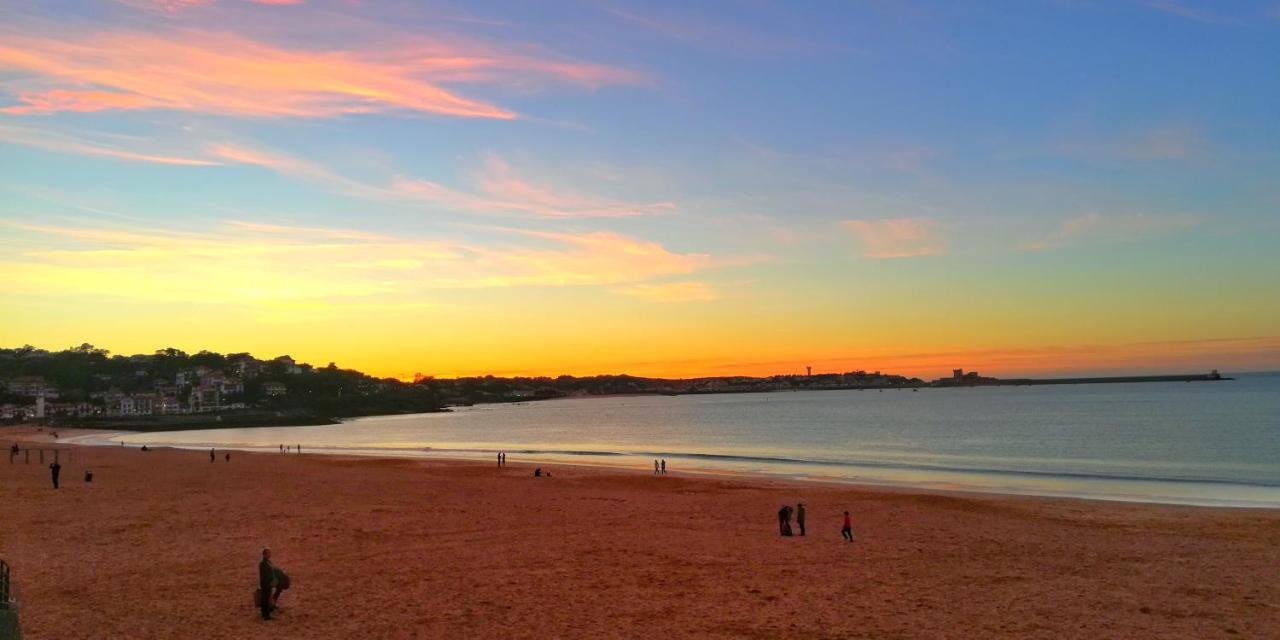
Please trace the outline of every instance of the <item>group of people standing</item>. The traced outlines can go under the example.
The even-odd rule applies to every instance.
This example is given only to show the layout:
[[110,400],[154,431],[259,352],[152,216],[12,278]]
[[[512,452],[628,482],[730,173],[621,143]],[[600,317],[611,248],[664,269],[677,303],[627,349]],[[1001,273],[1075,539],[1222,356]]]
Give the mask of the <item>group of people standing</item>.
[[497,461],[498,467],[505,467],[507,463],[506,462],[506,456],[505,452],[497,452]]
[[[799,533],[802,537],[806,535],[806,511],[804,503],[798,503],[794,509],[789,505],[783,505],[778,512],[780,535],[786,537],[793,536],[792,517],[794,516]],[[844,510],[841,534],[845,542],[853,542],[853,537],[850,512]]]
[[665,475],[667,472],[666,467],[667,465],[665,459],[654,459],[654,473],[658,475]]

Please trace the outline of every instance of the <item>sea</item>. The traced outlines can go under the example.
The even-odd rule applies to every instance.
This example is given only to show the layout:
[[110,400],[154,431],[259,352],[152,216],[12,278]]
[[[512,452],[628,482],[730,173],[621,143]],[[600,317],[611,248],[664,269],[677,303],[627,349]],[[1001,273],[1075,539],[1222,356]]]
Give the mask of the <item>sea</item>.
[[325,426],[248,428],[116,434],[83,438],[85,443],[277,451],[280,445],[301,446],[304,452],[388,457],[494,459],[497,451],[506,451],[510,463],[535,463],[542,466],[592,464],[652,471],[654,459],[665,460],[671,473],[746,474],[801,480],[909,487],[915,489],[1072,497],[1092,499],[1239,507],[1280,507],[1280,373],[1237,374],[1232,381],[1119,383],[1046,386],[817,391],[671,396],[611,396],[458,407],[446,413],[365,417]]

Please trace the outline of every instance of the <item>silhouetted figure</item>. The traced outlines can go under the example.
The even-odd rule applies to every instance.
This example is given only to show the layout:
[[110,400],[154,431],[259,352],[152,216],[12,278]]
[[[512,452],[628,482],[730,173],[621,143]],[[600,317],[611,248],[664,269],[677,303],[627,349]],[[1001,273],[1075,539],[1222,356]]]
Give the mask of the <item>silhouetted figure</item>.
[[282,444],[278,447],[280,448],[280,452],[283,453],[285,452],[285,448],[283,444]]
[[502,456],[501,452],[500,452],[496,454],[497,467],[502,467]]
[[143,445],[140,450],[143,452],[145,452],[149,451],[149,449],[147,445]]
[[659,474],[660,473],[659,464],[659,460],[655,458],[654,463],[654,471],[655,475]]
[[90,470],[86,470],[84,476],[84,482],[89,483],[93,482],[93,472]]
[[301,452],[301,446],[299,443],[295,448],[296,453],[300,454]]
[[805,508],[803,503],[797,503],[796,520],[799,530],[799,535],[803,537],[806,535],[805,526]]
[[661,459],[661,474],[665,475],[667,471],[666,470],[666,463],[665,459]]
[[853,538],[850,515],[848,511],[844,511],[844,515],[843,524],[841,532],[842,536],[846,541],[848,543],[852,543]]
[[52,483],[54,489],[58,489],[59,485],[61,466],[58,462],[55,461],[48,466],[51,472]]
[[225,455],[225,461],[229,463],[229,462],[231,458],[231,455],[228,451]]
[[210,463],[214,463],[215,461],[215,451],[212,447],[209,452]]
[[533,475],[536,477],[541,477],[542,475],[542,471],[540,467],[536,468]]
[[778,515],[780,531],[780,536],[792,536],[791,519],[792,509],[789,505],[785,505],[779,510]]
[[503,453],[500,453],[500,466],[506,467],[507,463],[507,457],[504,451]]
[[19,447],[17,443],[13,443],[10,449],[10,463],[12,464],[14,458],[18,455],[20,451]]
[[271,550],[263,547],[262,555],[259,565],[259,585],[258,602],[263,620],[271,620],[270,614],[274,608],[272,601],[272,589],[276,582],[276,569],[271,562]]

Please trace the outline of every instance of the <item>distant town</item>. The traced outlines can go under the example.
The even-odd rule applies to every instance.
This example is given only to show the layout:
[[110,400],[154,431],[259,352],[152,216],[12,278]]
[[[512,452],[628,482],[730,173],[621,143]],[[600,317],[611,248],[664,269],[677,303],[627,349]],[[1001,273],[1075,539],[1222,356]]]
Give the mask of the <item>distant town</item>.
[[86,344],[56,353],[28,346],[0,350],[0,421],[160,430],[210,427],[321,424],[354,416],[445,411],[452,406],[572,397],[629,394],[663,394],[668,395],[852,389],[895,389],[931,387],[1213,380],[1224,379],[1215,371],[1209,374],[1107,378],[997,379],[956,368],[951,376],[932,381],[874,371],[793,374],[762,377],[736,376],[681,379],[648,378],[625,375],[534,377],[470,377],[443,379],[418,374],[412,382],[371,376],[330,363],[320,368],[285,355],[263,360],[246,353],[223,354],[207,351],[191,354],[172,348],[125,357]]

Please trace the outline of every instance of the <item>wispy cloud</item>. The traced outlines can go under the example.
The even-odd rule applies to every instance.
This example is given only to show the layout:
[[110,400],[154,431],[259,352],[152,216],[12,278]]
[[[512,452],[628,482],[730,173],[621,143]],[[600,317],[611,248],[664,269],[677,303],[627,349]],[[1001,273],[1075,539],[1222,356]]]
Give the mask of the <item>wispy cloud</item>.
[[0,141],[59,153],[103,157],[132,162],[189,166],[207,166],[219,164],[216,160],[167,154],[156,151],[143,151],[136,148],[126,148],[117,141],[106,141],[99,137],[58,131],[40,127],[0,125]]
[[1233,22],[1234,21],[1212,10],[1190,5],[1186,3],[1173,0],[1141,0],[1141,4],[1151,9],[1181,18],[1208,24],[1220,24]]
[[1056,150],[1063,154],[1087,159],[1159,161],[1186,160],[1197,157],[1205,151],[1206,143],[1199,128],[1183,123],[1159,125],[1135,132],[1108,136],[1088,135],[1074,135],[1057,143]]
[[586,194],[571,189],[536,183],[517,173],[508,162],[498,156],[488,156],[480,170],[473,176],[474,190],[455,189],[428,180],[400,177],[393,182],[392,189],[399,195],[441,205],[449,209],[492,214],[515,213],[547,218],[606,217],[621,217],[653,214],[675,210],[676,204],[669,202],[633,203]]
[[498,50],[473,43],[449,43],[419,39],[368,50],[316,50],[275,46],[234,34],[188,29],[153,33],[120,31],[40,35],[7,33],[0,47],[0,69],[21,70],[24,79],[6,83],[16,89],[18,104],[3,108],[9,114],[33,114],[49,112],[157,109],[256,117],[327,117],[358,113],[399,111],[471,118],[511,119],[518,115],[512,110],[444,88],[449,83],[482,83],[525,87],[540,82],[556,82],[595,87],[605,84],[639,82],[640,74],[606,66]]
[[615,293],[638,298],[651,302],[671,303],[718,300],[720,295],[705,282],[697,281],[683,281],[681,282],[651,283],[643,283],[610,289]]
[[1071,245],[1104,242],[1120,242],[1131,241],[1154,235],[1173,232],[1197,226],[1203,222],[1203,217],[1186,214],[1171,214],[1157,215],[1140,213],[1130,214],[1106,215],[1098,213],[1089,213],[1065,220],[1041,237],[1020,242],[1019,248],[1030,251],[1039,251],[1059,248]]
[[[656,242],[610,232],[568,233],[498,230],[499,238],[481,244],[455,239],[405,239],[354,229],[296,226],[228,219],[201,231],[98,224],[34,224],[1,221],[8,246],[0,258],[0,267],[5,273],[0,292],[52,295],[101,296],[164,302],[194,302],[273,308],[282,303],[376,299],[380,296],[398,296],[410,301],[429,301],[439,289],[526,286],[623,286],[665,277],[686,276],[718,265],[708,254],[677,253]],[[206,283],[193,289],[191,282]]]
[[863,254],[870,258],[881,259],[939,255],[945,252],[946,244],[941,234],[937,221],[929,218],[894,218],[873,220],[847,220],[840,223],[846,228],[853,232],[863,246]]

